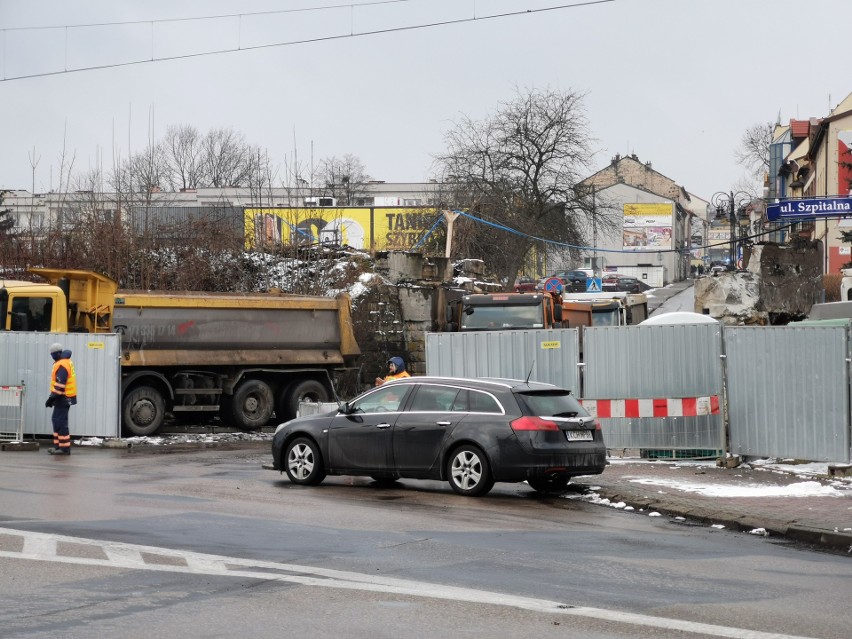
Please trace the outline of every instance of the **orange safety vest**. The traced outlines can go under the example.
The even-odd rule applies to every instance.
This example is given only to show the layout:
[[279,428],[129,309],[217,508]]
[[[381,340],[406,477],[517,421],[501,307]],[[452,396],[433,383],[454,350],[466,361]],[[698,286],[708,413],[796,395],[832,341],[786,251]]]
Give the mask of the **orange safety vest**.
[[388,381],[405,378],[410,377],[410,375],[407,371],[402,371],[401,373],[385,376],[384,381]]
[[[72,360],[67,359],[61,359],[55,362],[52,370],[51,387],[51,394],[64,395],[69,398],[75,398],[77,394],[76,377],[75,369]],[[68,372],[68,376],[64,387],[57,383],[57,373],[60,367],[64,367]]]

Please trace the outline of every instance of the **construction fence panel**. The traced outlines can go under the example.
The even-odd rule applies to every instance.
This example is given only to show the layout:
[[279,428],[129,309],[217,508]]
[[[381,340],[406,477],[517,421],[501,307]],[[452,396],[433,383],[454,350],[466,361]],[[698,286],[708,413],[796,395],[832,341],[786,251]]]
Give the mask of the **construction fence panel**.
[[723,375],[720,324],[687,324],[610,327],[592,327],[584,329],[583,403],[590,412],[599,417],[607,448],[635,448],[661,452],[660,456],[692,457],[716,455],[725,449],[725,433],[722,406]]
[[427,374],[432,376],[485,377],[512,379],[527,379],[550,383],[571,390],[579,396],[580,389],[579,368],[579,329],[539,329],[535,330],[443,333],[426,333],[426,362]]
[[0,441],[11,442],[22,442],[23,430],[23,402],[25,394],[25,388],[24,384],[16,385],[0,385]]
[[26,389],[23,410],[27,418],[24,430],[25,435],[52,435],[51,410],[43,405],[50,393],[50,384],[53,361],[49,353],[50,344],[57,342],[71,351],[77,377],[78,403],[70,410],[69,425],[72,438],[83,436],[116,437],[120,436],[120,408],[121,404],[120,385],[120,336],[116,334],[56,333],[36,333],[0,332],[0,382],[25,383]]
[[724,327],[724,346],[726,359],[731,452],[743,456],[794,458],[812,461],[850,462],[850,339],[848,326],[787,326],[780,327]]

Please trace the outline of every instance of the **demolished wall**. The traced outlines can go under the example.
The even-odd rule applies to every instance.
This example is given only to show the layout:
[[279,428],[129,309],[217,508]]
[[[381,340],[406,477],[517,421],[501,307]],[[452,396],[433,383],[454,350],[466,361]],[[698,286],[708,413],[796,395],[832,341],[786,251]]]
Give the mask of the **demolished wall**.
[[372,385],[376,377],[387,375],[386,361],[392,356],[402,356],[406,363],[408,371],[413,375],[426,375],[425,341],[427,332],[438,330],[439,319],[443,316],[449,295],[456,294],[490,292],[502,290],[501,285],[483,280],[485,268],[481,260],[462,260],[452,265],[448,258],[428,257],[413,252],[379,252],[375,258],[375,275],[364,283],[365,290],[353,302],[352,314],[356,340],[362,350],[361,367],[357,377],[357,391]]
[[695,311],[709,315],[727,325],[782,325],[791,321],[805,318],[813,304],[822,301],[824,294],[822,273],[823,249],[821,242],[801,241],[791,245],[765,244],[752,246],[745,270],[703,277],[695,281]]

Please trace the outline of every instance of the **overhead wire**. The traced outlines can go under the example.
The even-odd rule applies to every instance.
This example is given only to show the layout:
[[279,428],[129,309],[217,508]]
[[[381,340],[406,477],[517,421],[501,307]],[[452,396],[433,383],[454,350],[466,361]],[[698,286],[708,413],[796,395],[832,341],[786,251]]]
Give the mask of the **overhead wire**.
[[[452,212],[466,218],[493,228],[514,234],[530,240],[543,243],[562,248],[610,253],[633,254],[644,252],[669,253],[681,254],[694,250],[710,249],[730,246],[730,240],[714,244],[709,244],[698,246],[691,246],[687,249],[662,249],[653,249],[642,251],[619,249],[608,249],[592,246],[571,244],[528,234],[508,226],[471,215],[463,211],[454,209]],[[777,227],[767,231],[761,231],[748,236],[737,238],[737,242],[749,241],[772,233],[792,229],[793,223],[782,227]],[[443,220],[444,216],[440,215],[420,239],[413,248],[420,248],[432,234]]]
[[[477,21],[500,19],[616,2],[618,0],[586,0],[581,2],[567,3],[541,8],[520,10],[487,15],[438,21],[413,25],[317,37],[248,46],[241,46],[175,55],[156,57],[152,54],[150,58],[113,63],[109,63],[13,76],[0,77],[0,82],[5,82],[89,71],[127,67],[156,62],[172,61],[196,58],[205,56],[332,41],[439,27]],[[262,12],[254,14],[231,14],[219,16],[208,16],[200,18],[179,18],[156,20],[96,23],[50,27],[21,27],[0,29],[0,33],[13,30],[31,29],[65,29],[138,24],[153,24],[161,22],[200,20],[311,10],[323,10],[349,7],[354,8],[376,4],[387,4],[413,1],[411,0],[385,0],[360,4],[331,5],[326,7],[321,7]]]

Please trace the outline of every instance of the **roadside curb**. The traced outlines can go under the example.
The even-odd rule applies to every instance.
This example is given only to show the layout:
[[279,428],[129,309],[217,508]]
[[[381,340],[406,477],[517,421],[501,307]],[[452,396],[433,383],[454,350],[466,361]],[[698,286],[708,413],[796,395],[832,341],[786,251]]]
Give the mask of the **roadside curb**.
[[671,516],[679,516],[710,525],[719,524],[738,532],[750,533],[761,529],[765,530],[768,536],[780,537],[804,543],[821,546],[846,553],[852,554],[852,532],[847,532],[794,524],[787,521],[768,519],[753,515],[740,515],[725,511],[723,507],[711,509],[701,506],[687,505],[670,500],[641,496],[628,491],[600,487],[593,491],[612,502],[623,502],[637,510],[652,510]]

